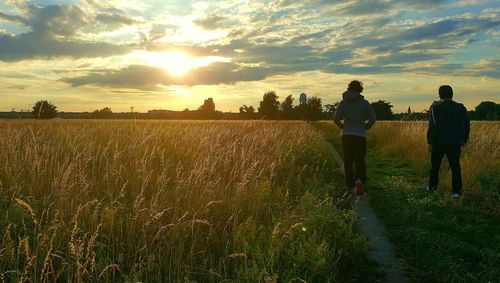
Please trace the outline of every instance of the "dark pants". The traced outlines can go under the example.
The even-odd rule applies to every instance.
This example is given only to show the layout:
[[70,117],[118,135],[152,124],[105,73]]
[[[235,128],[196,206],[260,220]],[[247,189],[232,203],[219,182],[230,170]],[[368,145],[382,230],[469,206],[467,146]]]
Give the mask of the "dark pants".
[[366,153],[367,141],[365,137],[348,135],[344,135],[342,138],[344,161],[346,184],[349,188],[353,188],[355,184],[355,180],[360,179],[364,184],[367,180],[366,173],[366,165],[364,160]]
[[429,181],[429,188],[436,189],[438,184],[439,175],[439,171],[443,156],[446,155],[448,160],[452,175],[452,193],[460,193],[462,188],[462,183],[460,161],[461,145],[457,144],[442,144],[438,145],[432,145],[431,161],[431,165]]

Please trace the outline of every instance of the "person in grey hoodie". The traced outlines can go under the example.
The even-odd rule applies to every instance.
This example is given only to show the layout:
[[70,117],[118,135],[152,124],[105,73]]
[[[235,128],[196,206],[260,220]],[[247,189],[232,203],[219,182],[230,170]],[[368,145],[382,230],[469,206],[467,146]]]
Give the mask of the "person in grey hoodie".
[[364,191],[363,187],[367,180],[365,158],[367,145],[366,130],[371,128],[374,124],[376,120],[376,116],[374,111],[370,104],[361,93],[363,90],[363,85],[361,81],[354,80],[349,83],[347,90],[342,96],[342,100],[336,110],[333,117],[334,122],[342,129],[342,142],[346,183],[347,189],[351,191],[355,188],[358,195],[362,195]]

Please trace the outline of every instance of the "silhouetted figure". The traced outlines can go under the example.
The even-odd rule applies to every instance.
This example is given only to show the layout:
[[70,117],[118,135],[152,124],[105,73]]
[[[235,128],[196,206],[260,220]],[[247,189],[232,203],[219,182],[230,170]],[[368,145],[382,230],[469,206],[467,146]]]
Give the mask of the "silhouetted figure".
[[441,100],[434,102],[429,111],[430,114],[427,135],[428,147],[431,154],[431,166],[428,186],[425,192],[432,192],[437,189],[440,167],[443,156],[446,155],[449,163],[452,175],[452,198],[459,198],[461,193],[462,183],[460,161],[461,147],[467,143],[470,130],[470,123],[465,106],[452,100],[453,96],[452,86],[444,85],[439,87],[439,96]]
[[363,187],[367,180],[366,171],[365,159],[367,143],[366,136],[366,130],[371,128],[377,119],[374,111],[370,104],[361,94],[363,90],[363,86],[361,82],[354,80],[349,83],[347,91],[343,93],[342,100],[338,106],[334,114],[334,121],[342,130],[342,141],[344,160],[345,174],[347,189],[353,191],[355,187],[358,195],[363,194]]

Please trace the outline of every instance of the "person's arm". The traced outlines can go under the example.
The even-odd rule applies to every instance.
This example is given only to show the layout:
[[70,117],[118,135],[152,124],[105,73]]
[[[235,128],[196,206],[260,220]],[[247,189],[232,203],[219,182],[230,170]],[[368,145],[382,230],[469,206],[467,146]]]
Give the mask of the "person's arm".
[[341,120],[344,119],[343,110],[343,102],[340,102],[333,116],[333,120],[338,127],[342,129],[343,129],[343,124]]
[[368,121],[368,122],[365,123],[365,128],[368,129],[369,129],[375,124],[376,120],[376,115],[374,111],[372,106],[367,101],[367,106],[365,109],[365,116]]
[[429,120],[427,132],[427,142],[429,151],[432,151],[432,144],[434,143],[436,130],[436,123],[433,106],[435,105],[432,105],[429,110]]
[[470,130],[470,120],[468,116],[467,110],[464,105],[463,109],[464,113],[464,145],[467,144],[469,138]]

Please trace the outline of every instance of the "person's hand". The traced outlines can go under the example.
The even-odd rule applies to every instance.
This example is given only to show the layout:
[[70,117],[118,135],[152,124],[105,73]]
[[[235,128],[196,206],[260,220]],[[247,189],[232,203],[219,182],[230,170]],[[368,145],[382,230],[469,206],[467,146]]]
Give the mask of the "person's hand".
[[432,145],[430,144],[428,144],[428,151],[431,152],[432,152]]

